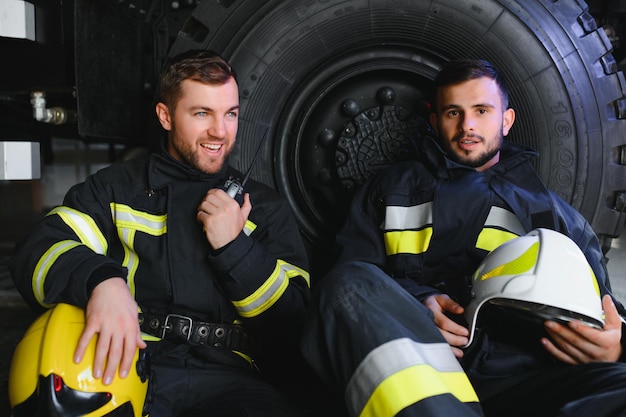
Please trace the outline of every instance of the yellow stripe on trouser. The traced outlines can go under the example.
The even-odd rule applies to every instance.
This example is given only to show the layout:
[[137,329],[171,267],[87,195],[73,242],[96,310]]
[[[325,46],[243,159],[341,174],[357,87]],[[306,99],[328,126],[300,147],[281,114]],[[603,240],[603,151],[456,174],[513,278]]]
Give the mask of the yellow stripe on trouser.
[[346,389],[346,401],[351,415],[363,417],[392,417],[410,405],[430,397],[443,394],[451,394],[462,402],[478,402],[478,398],[471,384],[447,343],[420,343],[407,338],[403,338],[390,341],[376,348],[362,361],[352,377]]
[[428,365],[418,365],[413,367],[400,371],[384,380],[374,392],[360,414],[361,417],[373,417],[394,416],[405,408],[426,398],[448,393],[453,393],[461,402],[477,402],[478,398],[472,388],[466,375],[462,372],[448,373],[440,373]]

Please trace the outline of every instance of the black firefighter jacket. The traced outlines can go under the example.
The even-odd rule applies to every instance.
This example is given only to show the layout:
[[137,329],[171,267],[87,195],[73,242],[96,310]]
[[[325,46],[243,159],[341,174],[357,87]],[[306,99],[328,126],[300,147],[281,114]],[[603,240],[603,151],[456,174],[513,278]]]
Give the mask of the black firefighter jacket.
[[19,246],[10,266],[16,286],[31,307],[41,310],[62,302],[85,307],[92,289],[106,278],[118,276],[125,278],[142,312],[157,314],[175,313],[214,323],[243,323],[259,340],[270,340],[278,344],[295,337],[306,312],[309,296],[308,262],[299,230],[288,207],[273,189],[251,180],[245,185],[253,207],[245,228],[233,242],[218,252],[212,252],[196,216],[198,205],[208,190],[223,185],[229,176],[242,177],[233,169],[227,166],[219,174],[207,175],[178,163],[163,150],[159,153],[110,166],[87,178],[85,182],[71,187],[62,205],[49,212]]
[[532,150],[504,141],[499,163],[482,173],[449,160],[431,137],[421,142],[418,159],[396,164],[370,179],[356,194],[346,223],[337,237],[341,261],[360,260],[378,265],[420,301],[435,293],[447,293],[463,305],[469,302],[471,276],[485,256],[499,245],[515,237],[523,235],[538,227],[550,228],[569,236],[581,249],[592,267],[600,285],[602,296],[610,290],[603,254],[597,237],[586,220],[573,208],[554,193],[545,187],[533,167],[532,160],[538,155]]

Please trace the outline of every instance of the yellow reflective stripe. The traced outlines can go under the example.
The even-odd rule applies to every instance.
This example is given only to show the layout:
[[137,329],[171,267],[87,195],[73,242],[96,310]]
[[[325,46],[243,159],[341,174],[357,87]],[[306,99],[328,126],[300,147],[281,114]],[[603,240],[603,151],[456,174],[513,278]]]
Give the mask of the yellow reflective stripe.
[[143,232],[150,235],[156,236],[160,236],[167,233],[167,215],[156,215],[136,210],[127,205],[111,202],[110,206],[112,218],[117,228],[119,237],[124,249],[124,257],[122,265],[128,269],[127,281],[131,294],[135,296],[135,276],[139,266],[139,258],[134,247],[134,242],[137,231]]
[[124,248],[124,259],[122,263],[127,269],[127,284],[132,295],[135,296],[135,280],[134,280],[139,264],[139,259],[134,247],[134,240],[136,233],[136,229],[118,229],[118,235],[119,235]]
[[417,231],[412,231],[408,230],[402,231],[384,232],[384,239],[387,256],[403,253],[408,254],[419,254],[425,252],[428,248],[432,237],[433,231],[432,227]]
[[241,352],[234,350],[230,350],[234,353],[238,355],[248,362],[251,366],[255,366],[254,363],[253,359],[248,355],[242,352]]
[[[403,409],[424,399],[456,391],[454,394],[461,402],[478,402],[478,398],[474,392],[466,375],[462,372],[446,374],[441,374],[428,365],[418,365],[401,371],[389,377],[377,388],[361,413],[360,417],[376,417],[395,416]],[[417,381],[429,381],[420,385],[418,389],[407,389],[407,387],[414,387]],[[459,399],[458,394],[465,395]]]
[[590,274],[591,274],[594,287],[595,291],[598,296],[602,295],[601,294],[597,278],[591,266],[589,266]]
[[44,290],[44,286],[45,280],[50,269],[58,258],[72,249],[80,245],[78,241],[65,240],[56,243],[49,248],[42,256],[39,260],[34,270],[31,284],[34,296],[39,304],[46,308],[52,307],[52,304],[48,304],[44,302],[45,295]]
[[485,250],[490,252],[502,244],[510,240],[525,234],[525,232],[519,220],[514,213],[506,209],[494,206],[490,210],[483,229],[478,236],[476,244],[476,248]]
[[310,278],[308,272],[284,261],[279,259],[276,263],[276,266],[269,278],[253,293],[249,296],[239,301],[232,302],[240,315],[247,318],[257,316],[271,307],[282,295],[286,290],[289,283],[289,279],[298,276],[302,276],[310,287]]
[[527,250],[518,257],[501,265],[499,265],[488,271],[486,271],[476,278],[481,280],[507,275],[520,275],[534,268],[537,264],[539,249],[539,243],[537,242],[530,246]]
[[72,229],[81,242],[95,252],[102,255],[106,254],[108,249],[108,245],[104,236],[97,226],[95,221],[90,216],[75,209],[65,206],[59,206],[50,211],[47,215],[59,215],[64,222]]
[[433,231],[432,225],[433,219],[433,202],[428,202],[419,205],[407,207],[399,206],[387,206],[385,210],[385,218],[383,226],[384,232],[384,239],[387,256],[403,253],[410,254],[417,254],[425,252],[428,248],[432,237]]
[[247,220],[244,226],[243,231],[247,236],[250,236],[254,231],[257,227],[257,225],[252,222],[248,220]]
[[161,338],[149,334],[144,332],[141,332],[141,339],[147,342],[156,342],[161,340]]
[[156,215],[136,210],[126,205],[113,202],[110,205],[114,223],[115,223],[118,229],[124,229],[124,228],[137,230],[155,236],[161,236],[167,232],[167,214]]
[[433,218],[433,202],[428,202],[415,206],[406,207],[398,206],[387,206],[385,214],[384,230],[396,230],[421,229],[427,226],[432,226]]
[[507,231],[496,229],[484,228],[480,233],[477,240],[476,245],[477,249],[482,249],[490,252],[499,246],[508,241],[518,237],[518,235]]
[[474,402],[479,401],[468,379],[447,343],[420,343],[407,338],[391,340],[371,351],[359,365],[346,388],[346,401],[351,415],[367,417],[372,416],[380,417],[393,416],[403,409],[412,404],[429,397],[446,393],[452,394],[462,402]]

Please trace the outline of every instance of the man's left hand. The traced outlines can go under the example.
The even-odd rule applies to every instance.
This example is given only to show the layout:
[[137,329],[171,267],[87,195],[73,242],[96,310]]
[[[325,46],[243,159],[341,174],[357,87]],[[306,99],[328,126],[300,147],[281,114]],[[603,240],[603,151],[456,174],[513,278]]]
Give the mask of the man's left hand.
[[590,327],[579,321],[572,321],[566,325],[551,321],[545,321],[545,326],[550,338],[542,338],[541,341],[544,346],[554,357],[563,362],[571,364],[578,364],[594,362],[616,362],[622,354],[621,337],[622,321],[610,295],[605,295],[602,300],[602,304],[605,314],[605,326],[600,330]]

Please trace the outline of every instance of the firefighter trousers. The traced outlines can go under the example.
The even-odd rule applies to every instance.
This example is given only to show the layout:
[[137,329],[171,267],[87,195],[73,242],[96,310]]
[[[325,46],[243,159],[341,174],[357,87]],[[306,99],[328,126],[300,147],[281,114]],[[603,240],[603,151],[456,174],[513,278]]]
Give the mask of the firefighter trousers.
[[307,402],[293,399],[298,395],[308,399],[304,393],[297,393],[297,383],[292,380],[294,394],[266,380],[244,360],[237,357],[221,348],[205,347],[196,347],[182,344],[162,352],[154,352],[152,356],[152,374],[149,401],[149,417],[172,417],[176,416],[193,417],[304,417],[321,416],[325,414],[315,414]]
[[547,361],[540,359],[542,355],[525,353],[516,346],[495,344],[484,340],[480,347],[483,354],[473,358],[468,354],[462,361],[468,375],[481,399],[481,403],[486,416],[532,417],[626,417],[626,364],[621,362],[599,362],[586,364],[570,365],[553,360]]
[[339,265],[319,283],[314,295],[310,318],[302,340],[302,351],[311,366],[325,382],[343,395],[349,415],[353,417],[430,416],[482,416],[482,411],[475,392],[457,359],[434,323],[431,312],[376,266],[361,261]]

